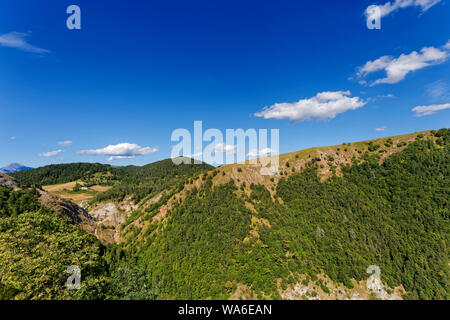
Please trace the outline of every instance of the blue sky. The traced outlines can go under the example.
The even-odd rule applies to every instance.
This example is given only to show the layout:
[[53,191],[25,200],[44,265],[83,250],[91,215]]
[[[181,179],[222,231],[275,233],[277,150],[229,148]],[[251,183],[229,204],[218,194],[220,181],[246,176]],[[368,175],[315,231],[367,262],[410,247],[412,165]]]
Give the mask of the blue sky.
[[[178,128],[193,129],[193,120],[201,120],[206,128],[276,128],[280,130],[280,152],[284,153],[315,146],[328,145],[445,127],[450,125],[450,2],[435,0],[397,0],[383,7],[380,30],[368,30],[364,11],[374,1],[166,1],[24,1],[0,1],[0,167],[14,161],[35,167],[52,163],[73,162],[102,162],[116,165],[143,164],[170,157],[172,131]],[[81,30],[68,30],[66,9],[71,3],[81,7]],[[125,143],[124,159],[102,148]]]

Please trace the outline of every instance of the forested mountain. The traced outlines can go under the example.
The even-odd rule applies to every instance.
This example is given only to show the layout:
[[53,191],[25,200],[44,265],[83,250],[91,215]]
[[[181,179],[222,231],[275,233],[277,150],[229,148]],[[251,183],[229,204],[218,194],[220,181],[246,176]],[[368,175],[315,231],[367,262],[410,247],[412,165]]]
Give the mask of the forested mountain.
[[[115,177],[114,187],[96,196],[92,202],[121,201],[127,195],[133,195],[136,207],[120,227],[120,242],[105,245],[38,204],[33,189],[15,191],[5,188],[0,189],[0,245],[1,281],[0,294],[5,298],[80,298],[157,299],[199,299],[256,298],[260,299],[371,298],[450,299],[449,257],[450,216],[449,207],[450,183],[450,130],[439,130],[331,147],[314,148],[280,156],[280,173],[271,177],[262,177],[249,164],[237,164],[214,169],[208,165],[175,167],[169,159],[142,167],[108,168],[100,173]],[[67,293],[64,289],[66,266],[78,263],[86,276],[80,291]],[[381,289],[369,290],[367,269],[375,266],[380,272]],[[44,184],[41,180],[50,181],[44,174],[38,179],[31,169],[32,175],[14,174],[22,184]],[[67,179],[81,175],[65,173]],[[56,251],[62,258],[56,262]],[[32,278],[29,286],[24,278]]]
[[88,182],[97,179],[99,183],[111,183],[118,179],[118,172],[112,166],[96,163],[72,163],[68,164],[59,164],[51,165],[14,173],[10,174],[16,179],[19,180],[22,185],[49,185],[70,182],[70,181],[81,180]]
[[107,165],[96,163],[78,163],[51,165],[11,174],[16,179],[23,185],[36,185],[41,186],[46,185],[61,184],[73,181],[81,181],[85,183],[85,186],[98,185],[114,186],[106,192],[98,195],[95,201],[102,201],[111,199],[116,200],[121,200],[127,195],[133,195],[136,200],[140,200],[145,196],[185,182],[184,178],[193,174],[213,169],[214,167],[205,163],[199,164],[187,164],[175,165],[171,159],[167,159],[139,167],[139,166],[114,167]]
[[[141,266],[124,261],[113,265],[108,264],[109,250],[97,238],[86,231],[93,233],[94,226],[88,222],[91,218],[83,210],[69,201],[53,196],[38,188],[27,185],[51,182],[65,182],[71,179],[92,179],[93,175],[100,173],[115,177],[125,185],[130,185],[129,194],[136,190],[130,187],[140,180],[152,185],[158,182],[165,183],[166,179],[185,179],[213,167],[205,164],[196,166],[191,165],[174,166],[170,159],[141,167],[129,167],[118,169],[103,165],[75,164],[50,166],[36,169],[24,176],[18,175],[23,187],[18,190],[18,182],[0,172],[0,299],[119,299],[123,298],[144,299],[154,299],[156,295],[155,290],[150,286],[146,289],[146,274]],[[65,272],[70,265],[77,265],[82,271],[82,284],[80,290],[68,290],[65,285],[70,274]]]

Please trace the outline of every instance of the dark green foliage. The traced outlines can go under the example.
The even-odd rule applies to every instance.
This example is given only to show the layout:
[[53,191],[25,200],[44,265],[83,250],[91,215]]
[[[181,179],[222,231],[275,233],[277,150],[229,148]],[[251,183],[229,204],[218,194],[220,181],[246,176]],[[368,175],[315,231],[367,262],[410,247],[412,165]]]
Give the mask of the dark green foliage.
[[113,166],[96,163],[72,163],[70,164],[65,164],[51,165],[29,170],[17,172],[10,175],[16,179],[23,185],[48,185],[65,183],[78,180],[82,180],[86,182],[100,183],[112,183],[117,180],[118,172]]
[[158,297],[159,291],[157,282],[152,285],[148,280],[146,271],[144,266],[140,264],[132,263],[121,261],[112,270],[110,282],[111,294],[110,298],[114,300],[154,300]]
[[[166,298],[198,299],[205,298],[226,298],[226,282],[240,279],[250,284],[253,280],[250,275],[250,265],[244,266],[240,264],[252,259],[245,250],[241,243],[249,231],[251,214],[241,199],[237,198],[233,193],[236,189],[233,184],[229,184],[213,189],[208,185],[198,191],[194,189],[182,204],[176,205],[170,213],[167,225],[160,227],[157,233],[147,237],[146,243],[132,243],[133,253],[127,252],[127,257],[138,257],[138,263],[147,266],[148,275],[152,283],[161,283],[161,297]],[[244,268],[248,271],[243,273]]]
[[[392,286],[403,284],[413,298],[430,299],[448,299],[450,294],[448,269],[449,209],[449,167],[450,163],[448,145],[443,149],[438,149],[432,144],[420,141],[409,146],[404,152],[392,155],[380,167],[375,159],[344,169],[344,178],[334,177],[324,183],[320,183],[313,168],[307,170],[286,180],[282,178],[277,189],[286,206],[279,218],[283,221],[282,229],[292,248],[298,248],[299,260],[303,262],[299,267],[310,266],[327,274],[334,280],[344,282],[349,278],[362,279],[366,278],[365,269],[370,264],[380,265],[382,272],[382,279]],[[312,242],[317,225],[325,231],[324,236]]]
[[387,147],[391,147],[393,144],[393,142],[391,138],[388,138],[385,143],[384,145]]
[[381,147],[380,146],[379,144],[374,144],[373,142],[369,142],[368,145],[368,151],[372,152],[377,150]]
[[97,202],[109,200],[121,201],[126,195],[133,195],[134,200],[137,202],[148,196],[152,196],[166,189],[179,190],[187,183],[189,178],[197,174],[213,169],[214,167],[205,163],[199,164],[183,164],[175,165],[171,159],[167,159],[140,167],[132,166],[116,168],[119,172],[120,182],[107,191],[96,195],[92,202]]
[[[0,187],[0,272],[1,276],[0,291],[0,299],[97,299],[106,298],[108,290],[107,273],[108,269],[103,254],[105,249],[94,236],[88,234],[68,222],[57,214],[41,207],[37,201],[37,196],[35,190],[15,191]],[[71,265],[78,265],[81,269],[82,275],[81,290],[69,290],[65,287],[66,281],[69,276],[65,271]]]
[[[233,193],[236,189],[232,183],[212,188],[210,180],[201,190],[194,189],[183,202],[176,204],[168,214],[167,222],[151,229],[141,241],[134,237],[122,246],[127,258],[147,267],[148,282],[160,284],[160,298],[198,299],[203,298],[223,299],[229,296],[230,283],[242,283],[250,287],[258,294],[278,298],[277,279],[284,279],[282,286],[292,282],[290,274],[309,274],[313,281],[317,281],[317,273],[325,273],[334,281],[353,287],[350,279],[363,280],[369,278],[365,271],[369,265],[380,265],[383,282],[392,287],[404,285],[411,299],[450,299],[448,267],[449,211],[449,156],[448,143],[443,149],[428,141],[416,141],[401,152],[391,156],[380,166],[378,154],[365,153],[361,162],[342,168],[343,177],[334,176],[324,182],[320,182],[315,163],[299,173],[280,179],[275,197],[283,199],[283,204],[274,201],[265,186],[252,184],[250,198],[244,194],[238,197]],[[257,229],[258,237],[251,237],[251,215],[267,220],[271,226],[260,225]],[[253,213],[245,207],[245,201],[251,202],[257,213]],[[322,290],[328,292],[327,283],[318,281]]]

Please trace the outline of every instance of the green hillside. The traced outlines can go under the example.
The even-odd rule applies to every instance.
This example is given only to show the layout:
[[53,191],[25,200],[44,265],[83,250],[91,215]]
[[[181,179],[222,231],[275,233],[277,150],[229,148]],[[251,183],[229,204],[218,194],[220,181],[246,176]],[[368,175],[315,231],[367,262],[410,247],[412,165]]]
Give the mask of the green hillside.
[[23,185],[36,185],[40,186],[66,183],[79,180],[85,183],[85,186],[90,186],[96,184],[114,186],[110,190],[97,196],[93,201],[96,202],[107,200],[115,200],[119,201],[127,195],[133,195],[136,201],[140,200],[144,197],[153,193],[162,191],[173,186],[178,186],[180,183],[184,185],[186,178],[205,171],[213,169],[214,167],[205,163],[199,164],[187,164],[175,165],[171,159],[167,159],[156,162],[143,166],[136,166],[114,167],[107,165],[97,163],[93,164],[89,163],[78,163],[51,165],[11,174],[16,179]]
[[96,163],[71,163],[69,164],[59,164],[51,165],[14,173],[10,175],[16,179],[23,185],[49,185],[65,183],[78,180],[81,180],[87,183],[96,183],[105,184],[112,183],[118,179],[121,173],[115,168],[107,165]]
[[[183,201],[176,201],[161,223],[152,222],[142,212],[141,223],[124,229],[124,243],[112,250],[125,261],[133,261],[144,266],[152,283],[162,283],[161,294],[162,298],[177,299],[227,298],[240,283],[251,289],[260,298],[280,298],[280,289],[299,282],[299,275],[307,273],[312,281],[319,274],[325,274],[335,282],[352,287],[351,279],[362,280],[367,278],[366,270],[369,265],[378,265],[381,269],[381,280],[390,287],[403,285],[406,290],[405,298],[422,299],[450,299],[449,274],[449,199],[450,187],[449,129],[436,132],[434,139],[424,140],[420,135],[402,151],[391,155],[380,164],[380,152],[365,153],[360,160],[354,159],[353,164],[343,167],[341,176],[334,175],[321,183],[317,172],[318,166],[312,158],[305,170],[280,180],[273,198],[265,186],[256,184],[239,189],[235,185],[234,181],[218,186],[213,185],[213,174],[209,174],[201,188],[192,188]],[[260,221],[256,229],[253,221]]]
[[[39,204],[33,189],[18,191],[0,187],[0,298],[35,299],[227,299],[231,297],[278,299],[295,286],[314,286],[314,290],[306,292],[301,298],[316,297],[319,289],[326,295],[334,293],[336,285],[349,290],[368,278],[367,268],[373,265],[380,266],[382,281],[388,293],[398,287],[406,299],[450,299],[449,249],[450,229],[450,129],[442,130],[404,136],[400,140],[393,137],[383,140],[383,153],[370,142],[346,144],[345,147],[323,148],[319,152],[332,152],[341,163],[335,164],[328,153],[321,159],[308,151],[302,159],[298,154],[282,155],[282,175],[256,183],[247,183],[253,176],[233,165],[215,169],[207,164],[174,166],[170,159],[139,167],[77,166],[56,167],[58,174],[39,175],[30,170],[14,177],[24,184],[45,184],[38,180],[65,182],[69,179],[85,179],[99,173],[114,177],[113,188],[97,194],[92,202],[119,201],[131,194],[138,206],[121,226],[120,242],[105,247],[95,238]],[[83,271],[82,290],[69,292],[64,288],[67,265],[78,264]],[[304,165],[299,170],[294,161]]]
[[[16,191],[0,186],[0,272],[1,276],[0,291],[0,299],[99,299],[107,297],[107,274],[108,270],[104,255],[105,249],[95,237],[86,233],[55,213],[39,205],[37,192],[31,189],[24,191]],[[81,290],[67,290],[65,286],[69,275],[65,271],[69,265],[78,265],[82,270],[83,280]]]

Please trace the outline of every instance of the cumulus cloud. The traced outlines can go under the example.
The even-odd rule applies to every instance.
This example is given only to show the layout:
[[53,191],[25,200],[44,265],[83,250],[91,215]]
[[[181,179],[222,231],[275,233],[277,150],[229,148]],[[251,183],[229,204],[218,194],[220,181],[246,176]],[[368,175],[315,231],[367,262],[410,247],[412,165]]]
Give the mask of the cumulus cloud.
[[386,130],[387,128],[387,126],[383,126],[383,127],[376,128],[375,130],[381,132]]
[[[390,56],[383,56],[375,60],[366,62],[364,66],[360,67],[356,75],[361,79],[372,73],[382,71],[386,72],[386,77],[375,80],[369,85],[372,86],[379,84],[393,84],[402,81],[406,76],[410,72],[422,69],[426,67],[442,63],[448,59],[449,53],[444,47],[441,49],[433,47],[424,47],[418,52],[414,51],[409,54],[402,54],[397,58]],[[360,80],[360,83],[365,83],[365,80]]]
[[52,157],[56,156],[64,151],[60,149],[58,150],[52,151],[39,154],[40,157]]
[[322,92],[311,98],[304,99],[291,103],[277,103],[269,107],[264,108],[261,112],[253,114],[258,117],[262,117],[266,119],[289,119],[292,121],[306,121],[314,119],[319,119],[323,120],[335,118],[337,114],[356,109],[363,106],[367,103],[358,97],[350,97],[350,91],[337,91],[333,92]]
[[[409,7],[420,7],[422,12],[426,11],[441,1],[442,0],[396,0],[393,2],[388,2],[383,5],[377,5],[380,9],[380,18],[384,17],[392,13],[397,10]],[[366,8],[365,15],[368,19],[372,20],[377,17],[373,17],[374,12],[370,10],[370,6]]]
[[24,51],[33,53],[42,54],[50,53],[50,51],[46,49],[40,48],[27,42],[28,34],[19,32],[12,32],[0,35],[0,45],[4,47],[8,47],[13,48]]
[[66,140],[68,141],[64,141],[58,142],[58,145],[62,147],[67,147],[72,145],[73,143],[72,141]]
[[147,155],[158,151],[158,148],[146,147],[140,147],[138,144],[124,143],[113,145],[109,145],[105,148],[90,150],[83,150],[76,153],[83,155],[103,155],[110,156],[106,161],[113,161],[119,159],[130,159],[139,156]]
[[450,103],[446,103],[448,104],[440,104],[424,106],[417,106],[411,110],[415,112],[415,116],[420,117],[425,116],[432,115],[439,111],[447,109],[450,109]]

